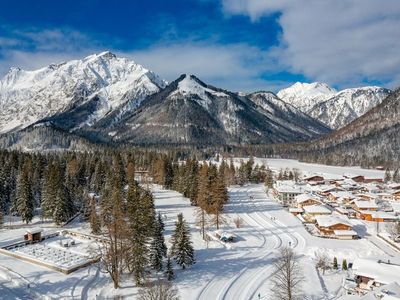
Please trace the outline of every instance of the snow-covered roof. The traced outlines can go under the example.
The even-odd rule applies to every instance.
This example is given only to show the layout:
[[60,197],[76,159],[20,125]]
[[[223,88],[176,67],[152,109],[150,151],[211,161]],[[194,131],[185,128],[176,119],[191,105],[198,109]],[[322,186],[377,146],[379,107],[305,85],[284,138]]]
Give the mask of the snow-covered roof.
[[296,208],[298,207],[295,208],[291,207],[293,208],[289,208],[289,212],[296,213],[302,213],[303,211],[303,209],[301,208]]
[[313,200],[321,203],[322,202],[317,199],[312,195],[303,193],[304,194],[297,195],[295,198],[296,202],[300,204],[301,203],[305,202],[309,200]]
[[320,205],[309,205],[304,207],[304,211],[307,213],[316,214],[329,214],[332,212],[326,206]]
[[377,218],[389,220],[395,220],[399,218],[393,214],[383,211],[375,211],[371,213],[372,218]]
[[26,232],[32,234],[34,234],[39,233],[43,231],[43,229],[38,227],[34,227],[34,228],[27,229]]
[[400,265],[391,264],[386,262],[369,259],[365,259],[357,258],[354,262],[352,267],[353,271],[353,274],[359,276],[363,276],[374,279],[377,282],[384,284],[388,284],[392,282],[400,283]]
[[316,216],[315,219],[318,225],[318,226],[325,227],[330,227],[334,225],[341,224],[343,224],[352,227],[352,226],[349,222],[349,221],[344,218],[339,218],[338,216],[334,215],[330,215],[326,216]]
[[357,207],[361,209],[372,208],[378,208],[377,203],[376,205],[375,201],[358,200],[354,200],[354,203]]

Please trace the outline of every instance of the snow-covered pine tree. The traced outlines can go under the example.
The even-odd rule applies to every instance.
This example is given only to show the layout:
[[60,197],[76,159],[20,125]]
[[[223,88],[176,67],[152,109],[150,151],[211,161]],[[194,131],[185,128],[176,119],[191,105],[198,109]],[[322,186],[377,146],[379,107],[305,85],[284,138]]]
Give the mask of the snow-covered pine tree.
[[74,208],[73,203],[68,191],[62,182],[58,187],[56,197],[54,200],[54,202],[53,221],[58,225],[62,223],[67,221],[72,216],[74,212]]
[[157,216],[157,221],[161,228],[161,231],[164,232],[165,230],[165,225],[163,220],[162,217],[161,213],[159,212]]
[[29,168],[31,165],[29,162],[24,164],[20,173],[17,180],[17,188],[16,193],[15,208],[17,212],[21,217],[23,221],[27,223],[31,222],[33,218],[34,206],[34,200],[31,183],[29,177]]
[[175,277],[174,271],[173,269],[172,262],[170,256],[168,256],[167,259],[165,271],[165,275],[168,281],[172,281]]
[[179,266],[180,266],[184,269],[189,266],[193,265],[195,262],[194,251],[191,240],[190,231],[186,222],[183,217],[182,213],[180,213],[177,220],[175,230],[171,238],[172,247],[171,248],[171,255]]
[[163,258],[166,257],[167,253],[167,246],[166,248],[163,232],[161,225],[157,219],[155,223],[154,230],[154,235],[151,242],[150,247],[149,261],[152,268],[158,271],[161,271],[163,267]]

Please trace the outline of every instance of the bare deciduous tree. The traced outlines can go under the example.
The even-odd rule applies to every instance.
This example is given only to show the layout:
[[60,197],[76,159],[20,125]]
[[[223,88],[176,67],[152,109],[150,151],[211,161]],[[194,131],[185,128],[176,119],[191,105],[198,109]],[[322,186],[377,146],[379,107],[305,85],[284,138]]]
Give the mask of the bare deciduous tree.
[[274,296],[274,299],[283,300],[293,300],[301,298],[301,289],[304,278],[302,271],[299,264],[298,259],[295,254],[291,248],[286,247],[282,249],[279,256],[274,264],[274,275],[272,280],[273,286],[272,292]]
[[329,268],[329,263],[327,255],[324,253],[318,253],[316,256],[316,268],[318,268],[322,270],[324,276],[326,270]]
[[141,300],[179,300],[178,291],[172,284],[171,282],[164,280],[159,280],[153,282],[149,282],[143,287],[139,290],[138,299]]
[[393,240],[398,236],[400,235],[400,222],[391,222],[386,224],[386,230],[390,236]]

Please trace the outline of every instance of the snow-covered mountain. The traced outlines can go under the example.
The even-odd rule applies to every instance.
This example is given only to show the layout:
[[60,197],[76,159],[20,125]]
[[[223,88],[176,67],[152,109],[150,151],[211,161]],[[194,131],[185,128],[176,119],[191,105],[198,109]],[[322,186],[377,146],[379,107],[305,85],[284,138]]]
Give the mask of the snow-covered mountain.
[[58,64],[53,64],[35,71],[27,71],[12,67],[0,82],[0,134],[24,128],[36,122],[46,118],[52,118],[65,114],[65,118],[73,116],[74,122],[69,123],[69,130],[92,125],[110,113],[118,111],[120,115],[137,107],[145,97],[158,91],[166,86],[166,82],[150,71],[138,64],[125,58],[120,58],[110,52],[91,55],[80,60],[74,60]]
[[244,143],[257,144],[307,140],[330,131],[326,126],[285,103],[271,93],[257,93],[246,95],[241,95],[208,85],[192,75],[183,75],[162,90],[146,98],[138,109],[125,117],[121,122],[105,128],[96,125],[93,129],[103,133],[105,129],[114,142],[125,142],[141,144],[180,144],[207,145],[240,144]]
[[277,94],[277,96],[286,102],[291,104],[303,112],[307,113],[313,106],[330,98],[338,92],[324,83],[317,82],[311,83],[302,83],[298,82],[287,88],[280,90]]
[[359,117],[380,103],[385,98],[389,95],[390,90],[374,86],[346,89],[338,92],[334,89],[323,83],[314,82],[316,83],[297,83],[288,88],[279,91],[277,95],[286,102],[291,104],[302,111],[324,123],[333,129],[338,129],[348,124],[355,119]]
[[390,94],[390,90],[384,88],[373,86],[367,87],[353,88],[340,91],[336,95],[325,101],[319,103],[309,110],[308,114],[326,124],[335,130],[348,124],[355,119],[361,116],[380,103]]

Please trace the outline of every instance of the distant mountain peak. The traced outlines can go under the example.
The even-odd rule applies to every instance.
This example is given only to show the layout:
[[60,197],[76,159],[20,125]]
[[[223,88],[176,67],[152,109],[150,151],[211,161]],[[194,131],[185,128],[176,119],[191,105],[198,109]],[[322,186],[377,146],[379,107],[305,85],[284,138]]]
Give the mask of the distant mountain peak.
[[158,91],[166,86],[167,82],[154,73],[131,60],[119,57],[109,51],[90,55],[82,59],[72,60],[57,64],[51,64],[46,67],[31,71],[23,71],[18,68],[11,68],[4,78],[0,80],[0,133],[24,128],[43,119],[63,114],[72,109],[83,109],[79,113],[79,124],[70,124],[76,126],[90,126],[112,112],[118,111],[128,111],[136,108],[145,97]]
[[312,108],[315,105],[326,100],[338,92],[336,90],[325,83],[318,82],[306,83],[297,82],[289,87],[279,91],[277,94],[277,96],[286,102],[291,104],[299,109],[304,112],[306,112]]

